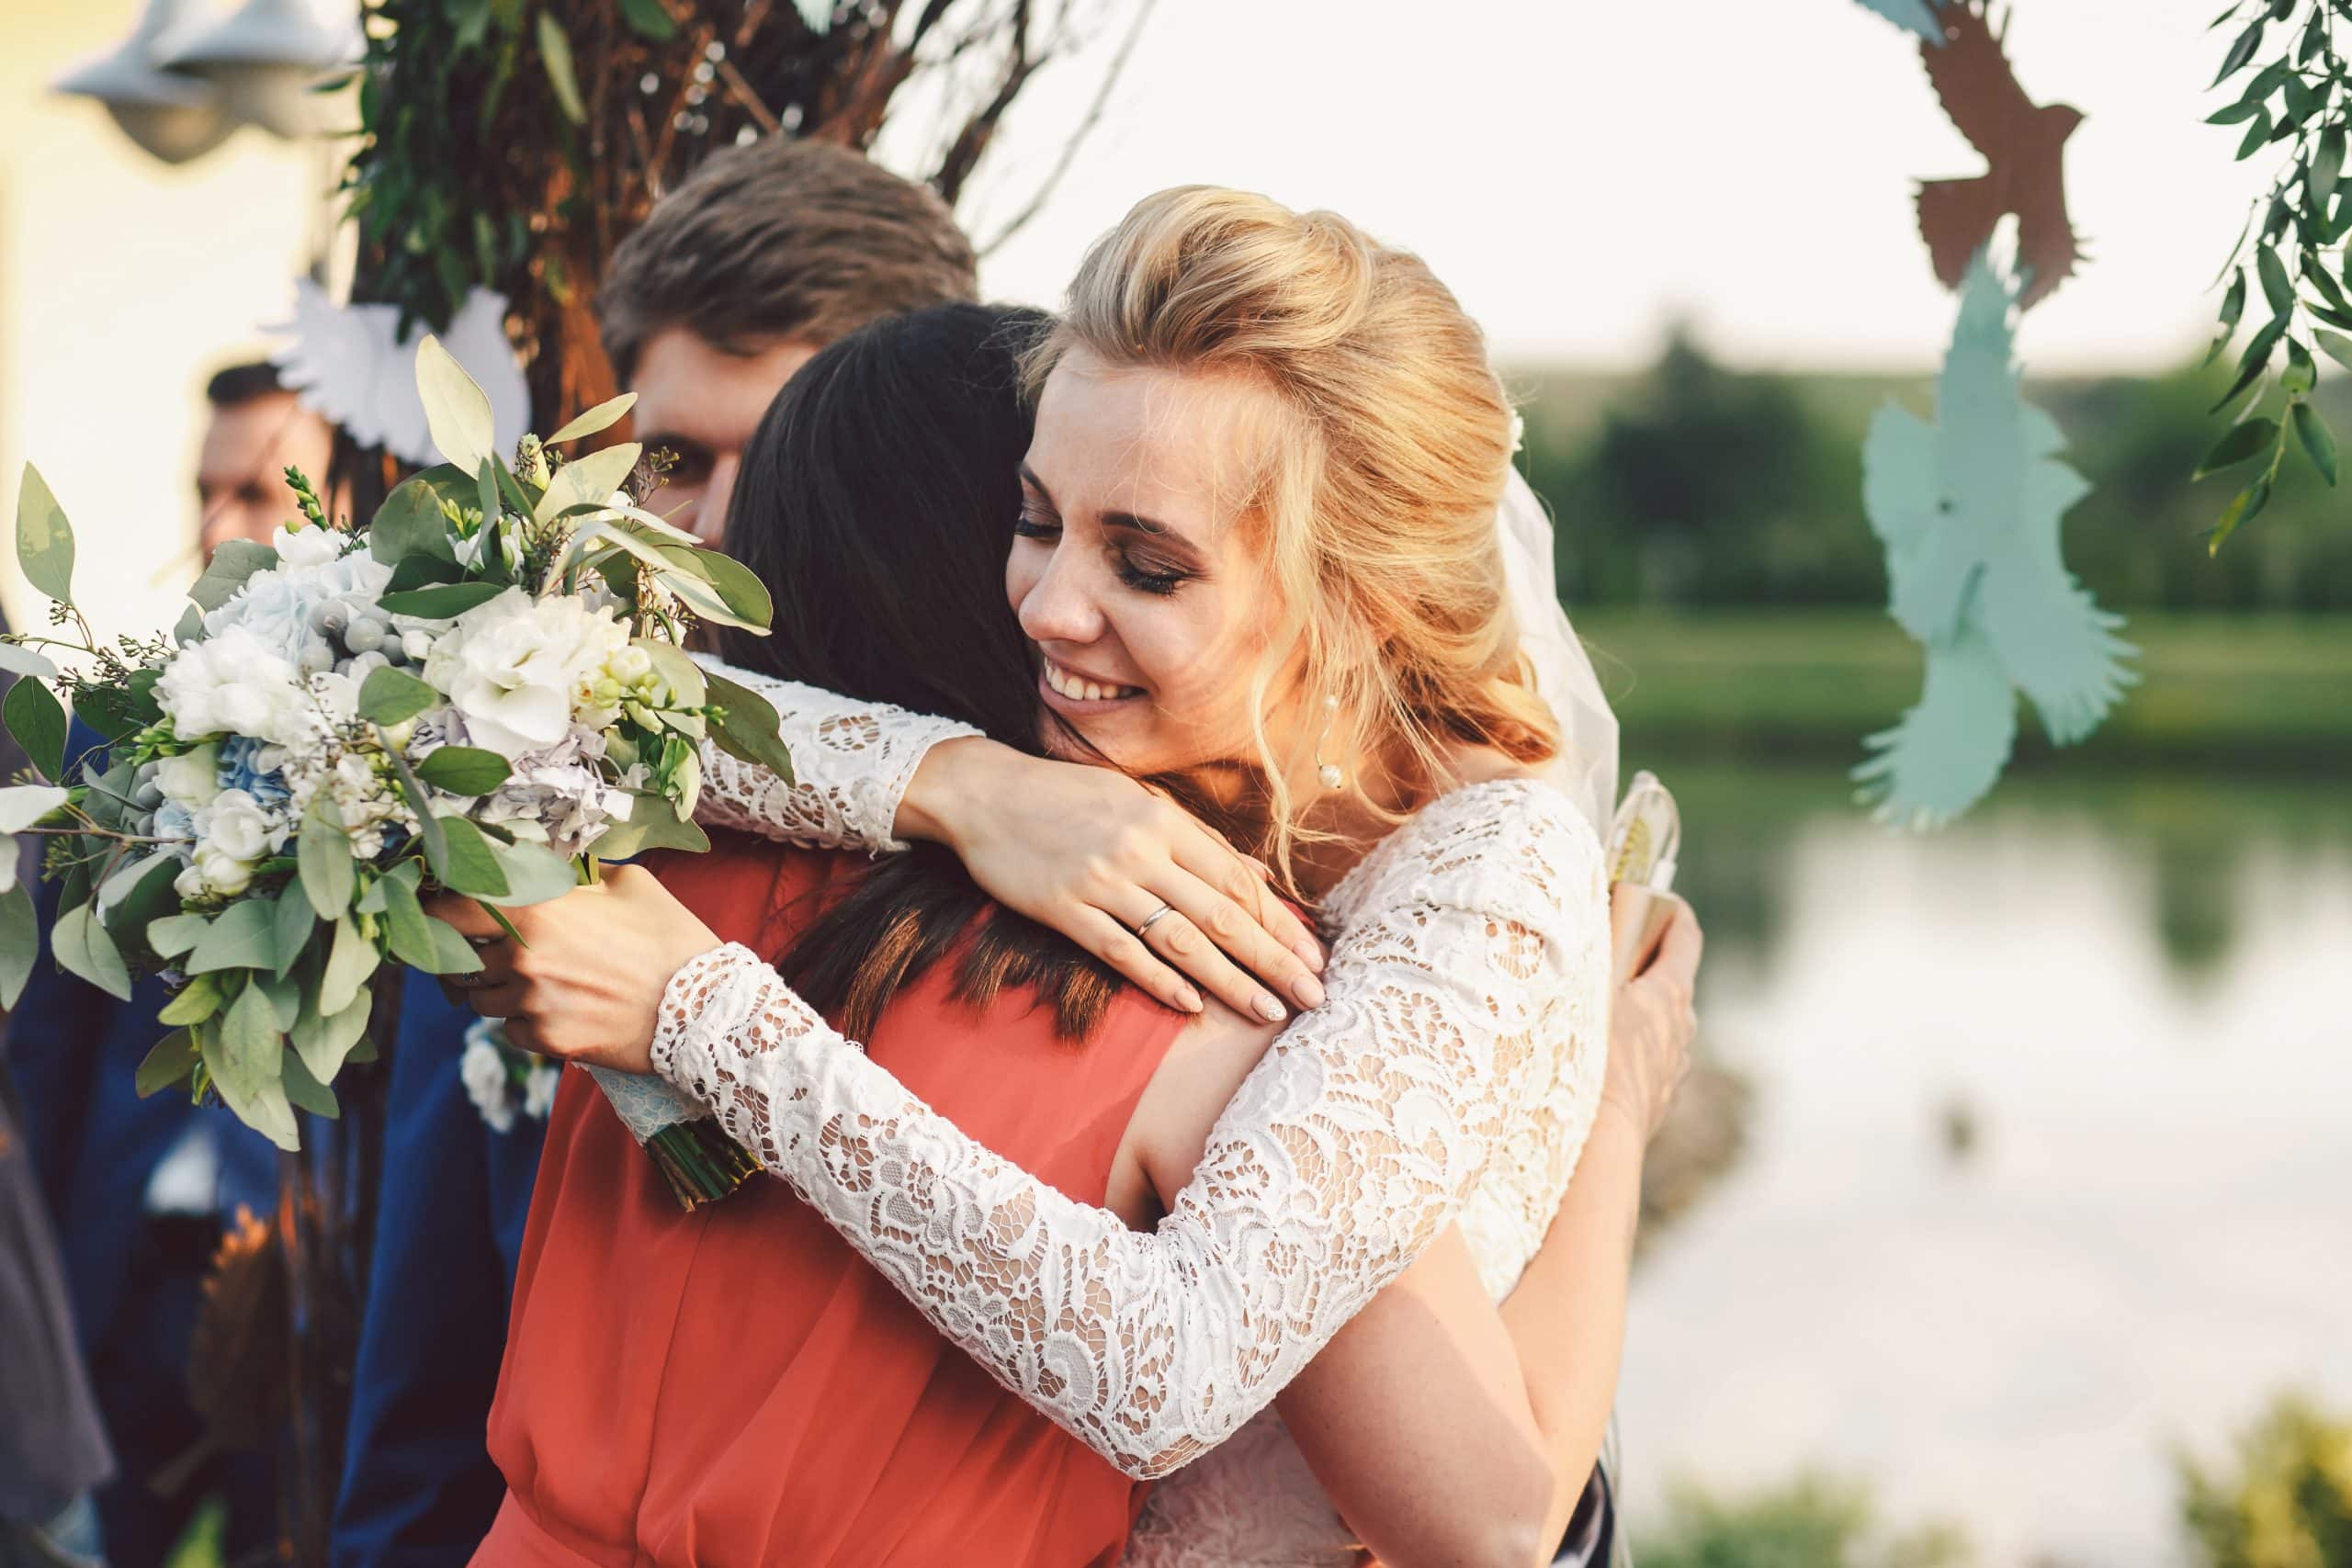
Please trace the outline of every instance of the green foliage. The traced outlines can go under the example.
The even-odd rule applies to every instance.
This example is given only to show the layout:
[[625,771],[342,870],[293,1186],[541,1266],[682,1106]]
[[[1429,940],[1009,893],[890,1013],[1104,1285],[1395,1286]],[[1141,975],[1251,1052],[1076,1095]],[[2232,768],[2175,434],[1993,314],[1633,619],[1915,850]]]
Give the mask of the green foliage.
[[[1860,509],[1860,446],[1872,412],[1890,397],[1917,400],[1933,374],[1789,376],[1736,371],[1715,363],[1690,339],[1679,336],[1654,366],[1630,378],[1557,373],[1511,378],[1528,421],[1525,472],[1558,520],[1559,586],[1577,621],[1602,605],[1884,605],[1884,560]],[[2120,610],[2352,610],[2352,529],[2341,525],[2341,500],[2301,461],[2285,465],[2268,496],[2263,526],[2242,533],[2214,559],[2196,541],[2236,489],[2226,475],[2199,487],[2183,483],[2184,468],[2214,443],[2209,407],[2228,378],[2226,365],[2148,376],[2029,379],[2026,395],[2052,416],[2069,441],[2068,460],[2094,488],[2065,514],[2064,558],[2104,605]],[[2352,377],[2327,377],[2306,400],[2336,430],[2352,421]]]
[[2241,161],[2268,148],[2282,148],[2285,157],[2266,197],[2257,202],[2221,273],[2230,278],[2208,363],[2221,356],[2237,333],[2247,299],[2246,247],[2267,313],[2240,352],[2228,386],[2212,406],[2251,408],[2263,403],[2262,384],[2284,356],[2276,378],[2285,403],[2278,417],[2248,417],[2224,435],[2199,469],[2199,477],[2259,456],[2264,465],[2234,495],[2208,536],[2211,554],[2267,505],[2279,479],[2290,426],[2314,471],[2331,487],[2336,481],[2335,444],[2309,399],[2317,378],[2310,342],[2336,355],[2322,326],[2352,332],[2352,296],[2347,296],[2343,241],[2352,231],[2352,190],[2342,180],[2352,115],[2352,70],[2337,49],[2333,28],[2349,14],[2339,0],[2238,0],[2216,18],[2212,28],[2231,31],[2214,88],[2245,77],[2233,99],[2208,117],[2211,123],[2235,128]]
[[1665,1528],[1640,1533],[1640,1560],[1645,1568],[1957,1568],[1972,1560],[1964,1537],[1953,1525],[1935,1524],[1889,1536],[1877,1523],[1866,1487],[1807,1473],[1782,1486],[1736,1496],[1716,1496],[1686,1483],[1673,1488]]
[[2352,1568],[2352,1417],[2324,1412],[2303,1398],[2286,1394],[2237,1438],[2235,1473],[2210,1472],[2187,1454],[2177,1460],[2182,1488],[2182,1517],[2201,1568]]
[[35,467],[28,462],[20,484],[17,533],[17,548],[19,564],[28,582],[53,601],[71,604],[71,579],[75,558],[74,540],[71,526],[47,483]]

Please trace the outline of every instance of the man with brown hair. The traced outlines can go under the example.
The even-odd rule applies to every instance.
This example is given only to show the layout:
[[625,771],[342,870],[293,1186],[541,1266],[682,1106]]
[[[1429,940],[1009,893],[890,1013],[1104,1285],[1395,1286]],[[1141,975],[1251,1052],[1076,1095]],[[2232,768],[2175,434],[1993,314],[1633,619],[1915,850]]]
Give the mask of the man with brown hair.
[[[709,541],[720,539],[741,452],[784,382],[821,347],[878,317],[975,298],[974,254],[939,197],[839,146],[769,139],[711,156],[618,248],[595,301],[603,342],[623,388],[637,392],[637,438],[681,459],[651,505]],[[382,1183],[331,1557],[336,1568],[451,1568],[468,1562],[503,1497],[504,1483],[483,1449],[486,1420],[503,1349],[508,1304],[544,1126],[526,1115],[493,1132],[470,1101],[458,1066],[472,1013],[448,1004],[435,983],[411,975],[387,1084]]]
[[974,253],[944,201],[841,146],[768,140],[717,153],[656,207],[645,223],[617,248],[595,302],[604,345],[621,385],[637,393],[635,434],[649,449],[670,448],[679,459],[653,506],[714,545],[723,536],[728,502],[741,451],[777,390],[819,349],[876,318],[976,298]]

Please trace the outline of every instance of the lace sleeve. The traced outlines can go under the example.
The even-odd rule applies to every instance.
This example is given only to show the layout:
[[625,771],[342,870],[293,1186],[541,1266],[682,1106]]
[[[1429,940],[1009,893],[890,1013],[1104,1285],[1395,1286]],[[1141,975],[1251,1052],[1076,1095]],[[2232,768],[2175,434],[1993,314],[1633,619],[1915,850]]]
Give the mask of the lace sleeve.
[[1600,849],[1574,807],[1542,785],[1464,790],[1430,807],[1385,845],[1332,901],[1341,929],[1327,969],[1328,1003],[1286,1029],[1222,1114],[1193,1179],[1155,1234],[1130,1233],[1113,1213],[1072,1201],[972,1141],[824,1023],[747,949],[727,946],[694,959],[671,980],[652,1049],[656,1069],[708,1105],[952,1339],[1016,1393],[1134,1477],[1164,1475],[1216,1445],[1267,1403],[1367,1301],[1410,1263],[1477,1180],[1498,1132],[1570,1032],[1596,1052],[1608,947]]
[[705,827],[732,828],[818,848],[858,847],[879,852],[906,848],[892,831],[899,803],[920,762],[932,746],[944,739],[981,733],[970,726],[875,703],[860,702],[810,686],[760,675],[703,657],[697,662],[765,697],[777,711],[780,735],[793,761],[796,777],[788,784],[764,767],[741,761],[706,741],[702,748],[704,784],[695,818]]

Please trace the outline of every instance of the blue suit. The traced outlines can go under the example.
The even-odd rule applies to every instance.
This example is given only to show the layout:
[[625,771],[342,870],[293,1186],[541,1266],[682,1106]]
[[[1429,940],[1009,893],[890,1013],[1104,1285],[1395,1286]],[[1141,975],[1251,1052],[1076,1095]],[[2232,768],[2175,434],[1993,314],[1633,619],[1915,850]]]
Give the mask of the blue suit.
[[[159,1560],[205,1486],[193,1484],[180,1498],[158,1499],[147,1489],[148,1475],[187,1449],[196,1433],[184,1376],[198,1281],[221,1228],[241,1204],[266,1215],[277,1202],[276,1150],[221,1107],[194,1107],[184,1091],[166,1090],[142,1101],[133,1087],[137,1066],[167,1030],[155,1020],[168,995],[160,980],[143,979],[125,1003],[56,967],[47,948],[59,890],[45,884],[36,895],[43,947],[9,1024],[10,1063],[23,1104],[25,1134],[58,1238],[77,1334],[120,1462],[118,1480],[99,1497],[109,1554],[119,1566]],[[158,1217],[145,1202],[156,1168],[192,1134],[209,1138],[215,1176],[204,1213]],[[231,1493],[232,1537],[268,1540],[272,1532],[266,1465],[231,1465],[213,1478]],[[77,724],[69,741],[69,776],[79,776],[79,756],[100,742],[95,733]]]
[[544,1135],[544,1123],[522,1117],[503,1134],[488,1127],[466,1093],[459,1073],[463,1032],[476,1015],[447,1001],[431,978],[412,973],[406,982],[398,1042],[389,1065],[381,1192],[359,1345],[344,1477],[336,1506],[331,1555],[334,1568],[460,1568],[486,1533],[505,1487],[485,1450],[485,1427],[503,1350],[515,1269]]

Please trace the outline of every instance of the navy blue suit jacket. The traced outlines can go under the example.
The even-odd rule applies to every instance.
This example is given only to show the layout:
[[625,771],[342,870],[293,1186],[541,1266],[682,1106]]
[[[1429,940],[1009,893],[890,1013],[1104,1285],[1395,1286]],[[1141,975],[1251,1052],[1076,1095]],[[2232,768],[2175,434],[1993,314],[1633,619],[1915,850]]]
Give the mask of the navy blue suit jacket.
[[504,1483],[485,1451],[486,1422],[503,1355],[515,1269],[544,1135],[544,1123],[518,1116],[510,1133],[491,1130],[466,1094],[459,1073],[463,1032],[476,1015],[448,1003],[431,978],[412,973],[406,982],[399,1037],[390,1064],[381,1192],[357,1361],[351,1424],[332,1544],[333,1568],[461,1568],[485,1534],[503,1495]]

